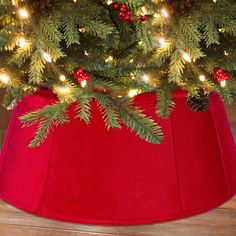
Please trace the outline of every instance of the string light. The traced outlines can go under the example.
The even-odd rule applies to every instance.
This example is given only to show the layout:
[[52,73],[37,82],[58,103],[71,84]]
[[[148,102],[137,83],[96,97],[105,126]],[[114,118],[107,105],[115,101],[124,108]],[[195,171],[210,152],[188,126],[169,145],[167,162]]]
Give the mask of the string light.
[[25,38],[21,37],[18,42],[18,45],[22,48],[24,48],[26,46],[26,42]]
[[62,95],[67,95],[71,94],[71,91],[69,87],[65,86],[55,86],[54,89],[55,93]]
[[23,18],[28,18],[29,16],[29,15],[28,11],[24,8],[20,8],[19,11],[19,15]]
[[182,55],[185,61],[190,62],[192,61],[190,56],[188,55],[190,54],[185,53]]
[[204,82],[206,79],[207,78],[203,75],[200,75],[199,78],[200,81]]
[[164,37],[160,37],[162,38],[159,38],[159,44],[161,48],[165,47],[166,43],[166,41]]
[[138,44],[141,46],[144,44],[143,41],[139,41]]
[[133,63],[134,61],[134,59],[130,59],[129,62],[129,63]]
[[106,63],[113,61],[114,57],[113,59],[113,56],[108,56],[105,60]]
[[169,14],[165,8],[163,8],[162,10],[161,8],[161,13],[163,17],[168,18],[169,16]]
[[190,55],[182,50],[183,49],[179,49],[180,53],[185,61],[190,63],[192,61]]
[[136,77],[134,73],[130,73],[131,79],[134,80],[136,79]]
[[51,56],[47,53],[43,51],[42,50],[42,55],[45,60],[46,61],[50,63],[52,62],[52,60]]
[[141,14],[143,15],[147,15],[148,14],[147,10],[145,6],[142,6],[141,9]]
[[63,82],[67,79],[66,78],[64,75],[60,75],[59,79],[61,79],[59,80]]
[[150,80],[149,76],[145,74],[140,78],[146,83],[148,83]]
[[224,51],[224,55],[227,56],[229,56],[229,53],[226,51]]
[[228,81],[224,80],[220,82],[220,84],[222,88],[226,87],[227,82]]
[[17,1],[16,0],[12,0],[12,5],[15,6],[17,5]]
[[87,56],[89,56],[89,53],[86,51],[84,51],[84,55]]
[[114,2],[112,0],[108,0],[106,1],[107,5],[110,5]]
[[84,88],[87,86],[87,82],[88,81],[84,80],[80,82],[81,87]]
[[3,74],[0,74],[0,81],[5,84],[9,84],[8,83],[10,79],[9,76],[5,73],[1,73]]
[[137,94],[138,96],[138,91],[135,89],[131,89],[128,94],[128,96],[132,98],[136,96]]

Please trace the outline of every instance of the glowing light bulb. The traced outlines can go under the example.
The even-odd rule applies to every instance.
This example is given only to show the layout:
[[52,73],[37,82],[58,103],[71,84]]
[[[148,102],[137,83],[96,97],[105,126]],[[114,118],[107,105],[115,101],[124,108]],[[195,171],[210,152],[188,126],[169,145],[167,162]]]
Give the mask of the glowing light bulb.
[[0,74],[0,81],[4,83],[4,84],[8,84],[8,83],[10,79],[8,75],[4,73]]
[[51,57],[48,53],[44,52],[42,52],[42,55],[45,60],[46,61],[50,63],[52,62],[52,58]]
[[148,76],[144,74],[142,77],[142,80],[146,83],[148,83],[150,80],[149,76]]
[[134,80],[136,79],[136,77],[134,73],[130,73],[131,79]]
[[26,40],[22,37],[21,37],[18,42],[18,45],[22,48],[24,48],[26,45]]
[[59,79],[61,79],[59,80],[63,82],[67,79],[66,78],[64,75],[60,75]]
[[206,79],[207,78],[203,75],[200,75],[199,78],[200,81],[204,82]]
[[28,11],[24,8],[20,8],[19,11],[19,15],[23,18],[28,18],[29,16],[29,15]]
[[105,60],[106,63],[113,61],[113,56],[108,56]]
[[107,2],[107,5],[111,5],[113,2],[113,0],[107,0],[106,4]]
[[143,6],[141,7],[142,15],[144,15],[148,14],[147,9]]
[[156,13],[154,13],[153,17],[155,18],[159,18],[160,16],[160,14]]
[[87,82],[88,81],[84,80],[80,82],[81,87],[84,88],[87,86]]
[[165,47],[166,43],[165,38],[161,37],[160,39],[159,37],[159,43],[161,48]]
[[135,89],[133,89],[129,91],[128,96],[132,98],[133,97],[135,97],[138,93],[139,92]]
[[71,89],[69,87],[63,86],[55,86],[54,89],[55,93],[62,95],[69,95],[71,93]]
[[184,52],[183,51],[182,55],[185,61],[189,62],[193,61],[192,60],[188,53]]
[[165,8],[163,8],[162,10],[161,8],[161,13],[163,17],[168,18],[169,16],[169,14]]
[[12,0],[12,4],[13,6],[17,6],[17,1],[16,0]]
[[227,82],[228,81],[224,80],[220,82],[220,84],[222,88],[226,87]]

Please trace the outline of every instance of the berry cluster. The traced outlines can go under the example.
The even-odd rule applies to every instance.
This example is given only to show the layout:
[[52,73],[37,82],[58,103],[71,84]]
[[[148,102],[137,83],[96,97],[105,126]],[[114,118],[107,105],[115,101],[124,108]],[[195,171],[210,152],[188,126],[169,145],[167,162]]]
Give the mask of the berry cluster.
[[[134,17],[132,12],[129,10],[128,9],[126,5],[125,4],[121,4],[121,5],[117,3],[115,3],[114,2],[113,7],[115,10],[119,10],[119,15],[118,13],[119,18],[125,22],[133,23],[137,22],[136,21],[135,17]],[[143,22],[147,20],[147,16],[145,15],[141,15],[139,20]]]
[[213,74],[213,76],[219,83],[229,80],[229,76],[227,72],[220,68],[218,69],[216,69]]
[[82,84],[83,82],[87,81],[91,80],[90,79],[87,73],[81,68],[77,69],[75,69],[74,72],[74,78],[77,79],[78,83]]

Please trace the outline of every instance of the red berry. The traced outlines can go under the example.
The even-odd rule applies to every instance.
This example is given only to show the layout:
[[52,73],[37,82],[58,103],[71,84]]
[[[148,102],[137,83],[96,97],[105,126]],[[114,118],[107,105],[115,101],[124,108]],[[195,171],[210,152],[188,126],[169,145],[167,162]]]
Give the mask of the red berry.
[[118,8],[119,10],[120,6],[118,3],[114,3],[113,8],[117,10]]
[[120,7],[120,12],[123,12],[127,10],[127,8],[125,4],[122,4]]
[[220,68],[216,70],[215,71],[213,74],[213,78],[215,78],[220,84],[220,82],[229,80],[229,76],[227,72]]
[[77,69],[75,69],[74,72],[74,78],[77,79],[77,80],[79,83],[84,80],[88,80],[90,79],[87,73],[81,68]]
[[126,15],[124,18],[124,22],[125,21],[129,22],[130,17]]
[[130,17],[129,20],[130,23],[135,23],[136,21],[137,20],[133,17]]
[[143,22],[147,20],[147,16],[146,15],[142,15],[141,17],[140,15],[140,20]]
[[121,12],[120,11],[119,16],[121,19],[124,19],[125,15],[125,13]]
[[128,16],[132,16],[132,12],[131,11],[127,11],[126,13]]

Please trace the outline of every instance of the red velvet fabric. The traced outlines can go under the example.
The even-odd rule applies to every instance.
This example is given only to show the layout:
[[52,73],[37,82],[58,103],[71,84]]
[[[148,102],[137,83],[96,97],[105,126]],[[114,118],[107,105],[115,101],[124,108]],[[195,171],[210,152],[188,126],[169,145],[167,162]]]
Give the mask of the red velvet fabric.
[[[165,136],[161,145],[155,145],[143,141],[127,128],[107,130],[102,119],[95,102],[92,103],[92,118],[90,126],[74,118],[69,123],[54,130],[40,147],[32,149],[27,147],[37,127],[22,128],[18,119],[20,115],[55,101],[56,97],[47,90],[40,90],[37,94],[27,97],[20,102],[13,112],[1,155],[0,162],[0,195],[2,199],[28,212],[42,216],[62,220],[83,223],[109,225],[121,225],[158,222],[182,218],[211,209],[231,198],[236,192],[236,150],[222,102],[216,94],[212,94],[209,110],[203,114],[190,111],[184,99],[185,93],[181,91],[175,92],[174,97],[176,104],[176,109],[169,119],[164,120],[156,117],[154,108],[155,102],[154,93],[137,96],[135,103],[140,106],[162,126]],[[73,116],[73,105],[70,109],[70,115]]]

